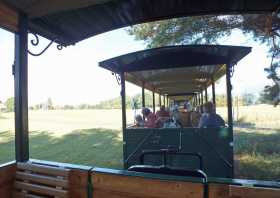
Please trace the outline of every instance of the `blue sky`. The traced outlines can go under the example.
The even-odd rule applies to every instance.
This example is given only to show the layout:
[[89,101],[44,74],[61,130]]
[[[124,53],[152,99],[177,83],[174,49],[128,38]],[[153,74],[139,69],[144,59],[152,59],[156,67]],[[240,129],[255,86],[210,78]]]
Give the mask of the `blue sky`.
[[[120,88],[115,79],[108,71],[98,67],[98,62],[108,58],[135,51],[140,50],[145,48],[144,42],[136,41],[126,33],[124,29],[117,30],[102,34],[78,43],[74,46],[70,46],[60,51],[57,50],[55,44],[40,57],[35,57],[29,56],[29,104],[32,105],[46,101],[48,97],[52,98],[54,104],[60,105],[67,104],[76,104],[85,103],[94,104],[102,100],[113,98],[118,96],[120,92]],[[227,45],[241,45],[253,47],[252,53],[239,62],[236,67],[234,76],[232,80],[234,89],[233,90],[233,95],[239,95],[247,92],[256,94],[262,90],[264,86],[271,82],[267,79],[263,69],[270,64],[270,60],[267,56],[267,47],[249,39],[239,31],[234,31],[232,35],[228,38],[222,39],[219,43]],[[14,35],[4,30],[0,29],[0,100],[4,101],[9,97],[13,97],[13,79],[11,67],[14,57]],[[141,88],[128,84],[127,87],[127,95],[133,95],[140,92]],[[221,79],[217,87],[218,94],[225,94],[225,80]],[[28,46],[31,51],[37,51],[45,46],[49,42],[42,38],[39,47]]]

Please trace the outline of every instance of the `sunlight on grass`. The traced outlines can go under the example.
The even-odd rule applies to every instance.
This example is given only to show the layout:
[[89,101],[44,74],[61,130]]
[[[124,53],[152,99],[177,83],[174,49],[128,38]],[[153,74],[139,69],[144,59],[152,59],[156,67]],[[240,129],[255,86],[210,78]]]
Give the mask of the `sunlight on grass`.
[[[29,118],[30,142],[30,156],[33,158],[54,161],[112,168],[122,168],[122,146],[121,119],[121,110],[55,110],[53,111],[29,111]],[[270,106],[259,105],[261,106],[240,107],[239,112],[239,120],[235,124],[234,132],[235,169],[236,177],[240,178],[259,179],[271,180],[280,178],[280,107],[274,108]],[[0,119],[0,164],[14,159],[14,113],[2,113]],[[132,123],[133,119],[133,112],[129,109],[127,112],[128,122]],[[219,108],[218,112],[224,116],[226,115],[226,108]]]

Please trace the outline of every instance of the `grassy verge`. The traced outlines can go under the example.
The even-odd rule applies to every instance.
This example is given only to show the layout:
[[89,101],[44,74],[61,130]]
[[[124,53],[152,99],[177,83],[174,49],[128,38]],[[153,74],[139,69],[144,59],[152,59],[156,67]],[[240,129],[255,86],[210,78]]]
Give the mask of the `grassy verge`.
[[[111,110],[81,111],[76,110],[72,111],[38,111],[30,112],[29,116],[30,122],[30,154],[32,158],[62,162],[114,168],[122,168],[122,144],[120,136],[121,112],[118,110]],[[236,178],[241,178],[271,180],[280,180],[280,174],[280,112],[276,109],[271,109],[268,111],[275,111],[269,114],[267,109],[263,107],[252,107],[255,111],[259,110],[267,113],[268,115],[262,114],[262,119],[253,116],[247,107],[239,113],[246,118],[235,127],[235,168]],[[14,159],[14,131],[13,127],[14,121],[12,113],[8,114],[3,113],[0,119],[0,164]],[[128,112],[128,117],[133,117],[133,112]],[[269,119],[264,118],[268,116]],[[262,124],[266,122],[266,125]]]

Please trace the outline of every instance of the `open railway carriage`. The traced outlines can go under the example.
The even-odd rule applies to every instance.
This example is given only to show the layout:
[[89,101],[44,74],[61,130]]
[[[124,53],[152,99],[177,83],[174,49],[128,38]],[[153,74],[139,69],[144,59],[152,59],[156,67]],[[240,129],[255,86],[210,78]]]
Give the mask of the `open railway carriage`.
[[[233,135],[231,89],[230,76],[234,65],[252,50],[248,47],[209,45],[186,45],[184,46],[174,46],[145,50],[124,55],[100,62],[100,66],[120,75],[123,110],[123,122],[124,152],[123,152],[125,168],[135,165],[155,165],[160,166],[162,163],[162,157],[166,158],[163,163],[171,167],[196,169],[200,167],[208,176],[229,178],[233,178]],[[142,87],[142,106],[145,107],[144,92],[145,88],[153,92],[153,111],[155,111],[155,93],[162,95],[169,100],[182,100],[182,97],[192,96],[189,98],[194,106],[203,104],[203,93],[205,90],[205,103],[208,99],[207,88],[212,85],[213,101],[215,105],[215,81],[219,79],[226,74],[227,86],[228,112],[228,123],[227,127],[217,128],[200,128],[190,126],[177,128],[130,128],[126,126],[125,85],[126,80]],[[199,103],[195,104],[196,97]]]
[[[13,0],[0,0],[0,26],[15,33],[15,62],[14,66],[15,86],[15,127],[16,161],[0,165],[0,198],[21,197],[35,198],[50,197],[70,197],[81,198],[90,197],[101,198],[105,197],[122,198],[145,197],[166,198],[170,197],[199,198],[205,197],[216,198],[279,198],[280,186],[278,182],[271,182],[218,178],[211,177],[205,178],[183,172],[181,177],[175,174],[159,174],[120,170],[113,170],[59,163],[34,160],[29,159],[28,125],[28,32],[40,35],[58,44],[59,49],[104,32],[118,28],[139,23],[175,17],[210,14],[270,13],[279,11],[280,0],[241,0],[227,1],[213,0],[209,1],[205,0],[190,0],[186,1],[176,0],[93,0],[86,1],[64,0],[59,1],[23,0],[19,1]],[[44,52],[36,54],[29,51],[31,55],[40,55]],[[32,44],[39,44],[34,39]],[[124,75],[122,77],[124,86]]]

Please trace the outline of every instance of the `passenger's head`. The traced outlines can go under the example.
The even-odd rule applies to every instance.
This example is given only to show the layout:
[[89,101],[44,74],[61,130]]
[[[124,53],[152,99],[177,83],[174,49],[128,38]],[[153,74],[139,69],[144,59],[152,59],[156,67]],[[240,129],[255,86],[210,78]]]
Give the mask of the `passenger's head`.
[[147,117],[151,112],[149,108],[143,107],[142,109],[142,113],[144,117]]
[[203,112],[208,113],[214,113],[215,112],[214,109],[214,104],[211,102],[206,102],[203,106]]
[[164,105],[160,106],[160,111],[165,111],[166,110]]
[[143,121],[143,120],[142,116],[138,114],[138,115],[135,116],[135,120],[137,125],[140,125]]

